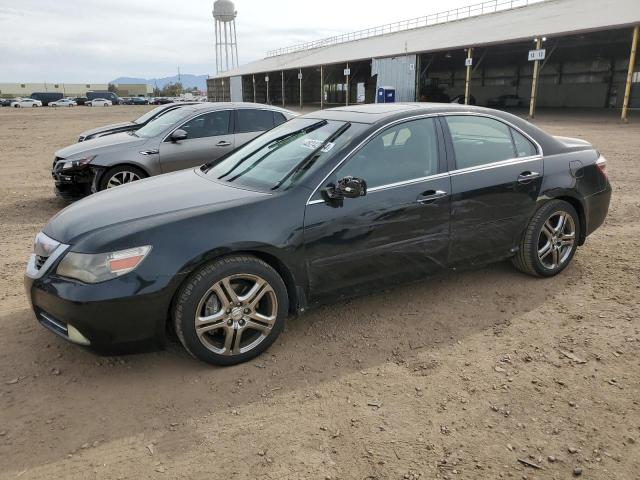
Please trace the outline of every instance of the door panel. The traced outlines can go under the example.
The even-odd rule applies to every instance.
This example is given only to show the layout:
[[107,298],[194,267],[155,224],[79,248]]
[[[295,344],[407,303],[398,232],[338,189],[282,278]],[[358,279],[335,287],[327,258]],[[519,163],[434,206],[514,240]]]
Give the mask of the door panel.
[[166,141],[161,143],[159,153],[161,168],[163,173],[183,169],[196,167],[220,157],[230,151],[234,148],[234,135],[222,135],[218,136],[198,138],[194,139],[188,139],[176,142]]
[[429,201],[422,200],[425,195],[441,191],[450,192],[450,178],[445,174],[436,178],[405,186],[370,192],[366,196],[353,199],[344,199],[343,207],[334,207],[324,202],[307,205],[304,232],[310,282],[311,296],[316,297],[341,289],[369,285],[377,288],[390,286],[399,280],[405,281],[431,273],[445,265],[448,251],[449,231],[449,196]]
[[337,201],[323,201],[317,191],[306,209],[304,231],[306,254],[312,300],[339,290],[347,296],[371,288],[387,287],[399,282],[421,277],[445,265],[448,251],[451,183],[448,173],[440,173],[438,131],[433,118],[422,118],[390,127],[375,136],[356,152],[325,181],[322,188],[335,184],[338,179],[350,176],[363,178],[370,188],[365,196]]
[[522,232],[534,210],[542,182],[543,162],[532,142],[507,125],[494,118],[469,116],[446,116],[446,129],[450,135],[448,140],[455,167],[451,174],[452,195],[451,200],[451,231],[450,262],[454,264],[462,262],[483,262],[508,256],[520,241]]

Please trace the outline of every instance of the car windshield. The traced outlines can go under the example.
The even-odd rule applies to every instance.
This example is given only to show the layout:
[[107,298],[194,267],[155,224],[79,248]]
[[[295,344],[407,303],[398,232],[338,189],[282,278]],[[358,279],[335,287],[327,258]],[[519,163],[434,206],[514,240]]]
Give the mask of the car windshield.
[[139,124],[143,124],[147,122],[152,118],[162,111],[166,109],[166,107],[165,106],[161,106],[153,109],[147,112],[135,120],[134,119],[134,123]]
[[184,108],[178,108],[151,121],[146,125],[138,130],[131,133],[137,136],[145,138],[149,138],[157,136],[167,129],[173,126],[178,122],[184,119],[194,112],[193,110]]
[[221,160],[204,166],[203,170],[207,176],[215,180],[227,182],[253,189],[270,191],[289,188],[299,182],[306,174],[324,163],[351,139],[365,128],[361,125],[340,121],[301,118],[292,120],[269,131]]

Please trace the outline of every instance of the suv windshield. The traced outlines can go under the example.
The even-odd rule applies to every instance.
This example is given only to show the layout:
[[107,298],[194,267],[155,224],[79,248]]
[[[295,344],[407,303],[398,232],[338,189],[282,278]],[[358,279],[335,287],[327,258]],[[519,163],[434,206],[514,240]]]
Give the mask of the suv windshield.
[[339,121],[302,118],[294,119],[267,132],[248,144],[235,151],[217,163],[205,165],[203,169],[209,178],[259,190],[270,190],[285,189],[294,185],[309,171],[325,162],[355,135],[363,130],[362,125]]
[[169,108],[166,108],[166,106],[159,106],[147,112],[135,120],[134,119],[134,123],[139,124],[144,124],[163,110],[167,110],[167,113],[173,110]]
[[178,108],[153,120],[143,127],[132,133],[137,136],[145,138],[151,138],[158,135],[167,129],[173,126],[178,122],[184,119],[194,112],[193,110],[186,108]]

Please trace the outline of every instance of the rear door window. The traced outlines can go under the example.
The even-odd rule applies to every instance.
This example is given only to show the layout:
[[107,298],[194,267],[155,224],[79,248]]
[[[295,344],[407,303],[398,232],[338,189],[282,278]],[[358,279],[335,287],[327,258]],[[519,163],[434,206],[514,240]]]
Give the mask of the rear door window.
[[272,111],[268,110],[246,109],[238,109],[236,112],[236,120],[235,133],[243,133],[265,131],[274,127],[274,116]]
[[470,115],[447,116],[446,119],[452,139],[456,162],[456,169],[462,169],[476,167],[495,162],[511,159],[516,157],[510,129],[506,124],[491,118]]
[[516,149],[517,157],[525,157],[534,156],[538,153],[536,148],[533,143],[529,140],[523,135],[517,131],[511,128],[511,130],[513,137],[515,149]]

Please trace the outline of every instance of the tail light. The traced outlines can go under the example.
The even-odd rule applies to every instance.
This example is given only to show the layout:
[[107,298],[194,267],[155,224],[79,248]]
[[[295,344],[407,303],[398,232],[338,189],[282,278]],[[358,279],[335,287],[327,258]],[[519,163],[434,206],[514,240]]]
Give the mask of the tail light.
[[596,160],[596,165],[599,170],[605,179],[607,179],[608,178],[606,170],[607,162],[606,158],[602,155],[599,152],[599,156],[597,162]]

